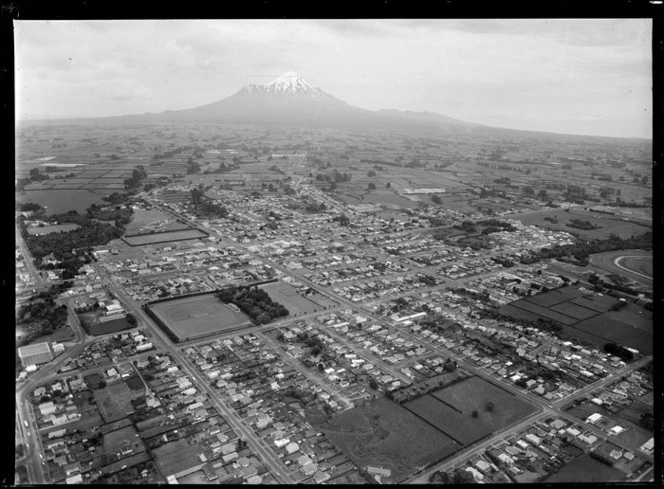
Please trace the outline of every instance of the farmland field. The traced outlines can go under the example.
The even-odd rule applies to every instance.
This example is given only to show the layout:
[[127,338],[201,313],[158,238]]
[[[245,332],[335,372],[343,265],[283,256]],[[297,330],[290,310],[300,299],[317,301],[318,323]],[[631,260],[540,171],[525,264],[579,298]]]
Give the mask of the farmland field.
[[[408,409],[417,415],[464,445],[470,444],[521,419],[536,410],[534,407],[500,388],[478,377],[472,377],[449,387],[444,388],[432,394],[421,397],[404,405]],[[472,414],[475,409],[479,413],[475,419]],[[489,402],[493,403],[493,409],[488,406]]]
[[244,313],[235,311],[221,301],[213,294],[207,294],[192,297],[188,297],[150,305],[151,309],[181,341],[200,337],[216,333],[235,329],[250,324],[250,320]]
[[624,474],[618,470],[603,463],[595,459],[588,454],[584,453],[563,467],[555,474],[547,478],[542,482],[551,483],[557,483],[606,482],[620,481],[624,478]]
[[[571,209],[569,213],[561,209],[550,209],[513,215],[511,217],[529,225],[537,225],[544,228],[561,231],[577,233],[581,238],[588,239],[607,239],[611,234],[615,234],[624,239],[632,236],[640,235],[652,229],[651,228],[637,223],[624,221],[619,217],[587,211],[579,209]],[[588,220],[593,224],[603,227],[598,229],[586,230],[565,226],[572,219]],[[557,217],[559,223],[555,224],[544,220],[544,217]]]
[[266,291],[272,300],[285,306],[291,315],[304,313],[308,313],[320,308],[320,306],[300,294],[294,287],[287,283],[281,281],[260,286],[260,288]]
[[132,246],[138,246],[157,243],[175,241],[204,238],[208,235],[197,229],[186,229],[184,230],[147,234],[125,237],[123,239],[126,243]]
[[334,416],[324,424],[317,426],[331,441],[343,451],[346,456],[359,466],[373,465],[391,469],[395,481],[401,481],[418,468],[442,459],[458,450],[461,446],[449,437],[430,426],[405,409],[383,397],[366,405],[357,407]]
[[111,192],[94,192],[87,190],[70,190],[66,191],[52,190],[34,190],[30,191],[26,191],[24,196],[17,199],[21,202],[31,202],[39,204],[43,207],[46,207],[46,215],[64,213],[70,210],[75,210],[83,214],[92,204],[107,205],[102,199],[103,195],[107,195]]
[[[596,341],[588,340],[599,346],[601,346],[609,341],[615,342],[625,346],[634,348],[644,353],[649,354],[653,352],[653,343],[652,330],[649,331],[637,328],[627,323],[614,319],[611,313],[605,313],[599,316],[596,316],[573,325],[573,329],[586,333],[593,336]],[[574,334],[571,328],[569,334]]]
[[634,304],[629,304],[619,311],[609,311],[610,307],[618,302],[615,298],[608,296],[597,296],[583,297],[581,292],[571,287],[564,287],[519,300],[503,306],[500,311],[515,318],[534,320],[538,318],[548,318],[561,323],[566,333],[601,347],[608,342],[615,342],[625,346],[634,348],[645,353],[652,353],[652,313]]

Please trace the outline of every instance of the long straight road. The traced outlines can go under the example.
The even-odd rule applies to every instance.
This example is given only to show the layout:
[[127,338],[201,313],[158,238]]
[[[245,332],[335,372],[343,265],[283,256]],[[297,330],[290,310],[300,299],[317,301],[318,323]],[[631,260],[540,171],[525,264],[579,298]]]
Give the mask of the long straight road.
[[103,273],[102,279],[110,290],[118,297],[128,311],[140,320],[150,332],[152,344],[169,353],[172,357],[196,383],[197,386],[204,390],[213,404],[235,431],[241,434],[247,441],[250,448],[256,453],[260,455],[262,459],[269,467],[279,482],[294,484],[300,481],[287,471],[290,471],[276,456],[270,449],[265,447],[264,442],[249,429],[235,412],[219,399],[219,395],[210,387],[209,382],[198,370],[192,367],[189,360],[183,356],[182,352],[169,340],[161,329],[157,327],[142,309],[138,307],[122,288],[111,280]]

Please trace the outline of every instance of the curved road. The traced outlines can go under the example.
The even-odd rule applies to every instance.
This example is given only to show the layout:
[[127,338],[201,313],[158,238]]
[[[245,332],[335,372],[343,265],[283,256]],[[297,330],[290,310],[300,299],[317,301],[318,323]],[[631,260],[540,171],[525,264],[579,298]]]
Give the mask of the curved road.
[[651,251],[635,250],[623,250],[619,251],[614,251],[596,254],[590,256],[590,263],[593,265],[610,273],[615,273],[624,276],[637,282],[648,287],[653,287],[653,278],[635,271],[629,269],[620,264],[623,258],[634,257],[642,257],[652,259],[653,255]]

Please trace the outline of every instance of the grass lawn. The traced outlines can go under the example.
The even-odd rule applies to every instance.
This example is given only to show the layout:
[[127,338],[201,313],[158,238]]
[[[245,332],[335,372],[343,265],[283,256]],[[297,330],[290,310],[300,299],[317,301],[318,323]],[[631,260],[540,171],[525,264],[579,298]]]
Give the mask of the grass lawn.
[[434,428],[397,404],[385,398],[381,397],[374,401],[333,416],[328,422],[317,427],[358,466],[373,465],[391,469],[393,477],[398,483],[419,468],[442,459],[458,450],[461,446],[449,437]]

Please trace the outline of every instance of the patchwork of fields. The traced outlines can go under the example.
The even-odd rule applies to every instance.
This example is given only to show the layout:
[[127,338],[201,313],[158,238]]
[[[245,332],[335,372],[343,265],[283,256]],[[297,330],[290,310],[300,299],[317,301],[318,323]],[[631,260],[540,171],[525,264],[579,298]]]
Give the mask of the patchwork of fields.
[[645,353],[653,353],[652,324],[652,313],[634,304],[629,304],[618,311],[609,311],[619,300],[609,296],[584,295],[581,291],[572,287],[564,287],[519,300],[503,306],[499,311],[516,318],[534,320],[541,318],[550,319],[562,324],[565,332],[582,340],[601,346],[608,342],[615,342],[638,350]]
[[[404,404],[404,407],[433,426],[451,437],[464,446],[472,443],[525,417],[535,411],[534,406],[518,398],[512,394],[478,377],[471,377],[462,381]],[[472,416],[475,411],[477,416]]]

